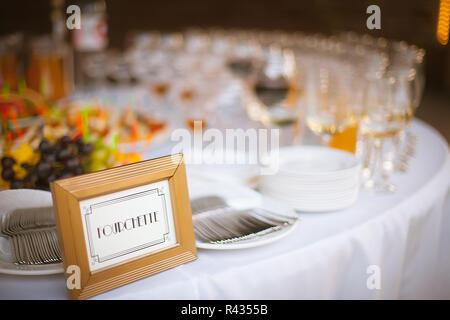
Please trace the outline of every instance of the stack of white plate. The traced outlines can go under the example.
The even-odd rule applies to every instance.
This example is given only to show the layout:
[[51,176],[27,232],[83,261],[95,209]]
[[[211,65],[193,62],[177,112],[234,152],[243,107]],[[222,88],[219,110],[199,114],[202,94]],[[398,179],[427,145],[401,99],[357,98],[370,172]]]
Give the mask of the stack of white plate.
[[315,146],[300,146],[294,147],[281,148],[278,154],[272,154],[269,161],[271,169],[264,172],[272,172],[272,174],[261,175],[259,179],[259,189],[263,194],[282,201],[299,211],[319,212],[340,210],[352,205],[358,197],[360,172],[361,167],[356,157],[351,153],[335,149]]

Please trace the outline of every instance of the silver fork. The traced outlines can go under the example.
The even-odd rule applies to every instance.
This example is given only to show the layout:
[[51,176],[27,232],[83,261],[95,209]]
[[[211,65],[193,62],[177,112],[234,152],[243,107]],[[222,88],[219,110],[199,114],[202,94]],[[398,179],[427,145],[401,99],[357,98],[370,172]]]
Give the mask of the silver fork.
[[9,214],[2,216],[0,223],[0,232],[5,235],[10,236],[14,235],[19,234],[25,231],[51,227],[55,227],[55,222],[52,207],[42,207],[38,208],[17,209]]
[[230,207],[222,198],[215,196],[207,196],[191,201],[191,205],[193,216],[195,234],[201,241],[217,244],[233,243],[262,236],[266,234],[278,231],[294,223],[298,219],[295,217],[287,216],[260,208],[255,208],[244,210],[240,210]]
[[0,235],[9,239],[10,246],[12,255],[16,264],[28,264],[34,265],[54,263],[58,263],[62,261],[62,256],[57,236],[53,212],[51,207],[19,209],[7,215],[4,215],[0,221]]
[[57,238],[56,229],[52,228],[53,229],[47,229],[36,231],[31,231],[18,234],[9,237],[14,263],[22,265],[24,264],[29,265],[36,265],[57,263],[62,262],[62,258],[58,240]]

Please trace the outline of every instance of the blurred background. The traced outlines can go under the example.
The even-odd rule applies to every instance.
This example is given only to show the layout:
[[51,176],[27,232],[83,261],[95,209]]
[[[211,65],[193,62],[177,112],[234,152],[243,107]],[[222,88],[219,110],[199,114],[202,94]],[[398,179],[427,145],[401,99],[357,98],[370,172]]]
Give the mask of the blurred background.
[[[450,84],[450,45],[443,45],[438,42],[436,34],[440,0],[354,1],[312,0],[308,1],[290,0],[271,0],[262,2],[258,0],[189,0],[152,1],[136,0],[130,1],[110,0],[106,2],[105,13],[107,24],[107,47],[122,50],[126,46],[127,38],[135,31],[151,30],[170,31],[179,31],[190,27],[215,28],[225,28],[297,31],[330,35],[346,31],[369,34],[376,37],[381,36],[390,39],[407,41],[426,50],[426,87],[422,103],[428,107],[418,109],[417,116],[431,123],[449,139],[450,135],[450,104],[449,100]],[[52,11],[57,5],[65,8],[71,4],[80,5],[82,9],[94,1],[15,0],[0,2],[0,36],[21,32],[27,37],[52,33]],[[367,30],[366,25],[366,8],[372,4],[377,4],[381,9],[381,30]],[[70,33],[64,37],[71,37]]]
[[[436,37],[440,0],[354,1],[312,0],[308,1],[290,0],[271,0],[262,2],[258,0],[189,0],[152,1],[136,0],[130,1],[108,0],[105,7],[100,10],[106,17],[106,39],[103,48],[122,50],[126,47],[127,41],[134,32],[149,30],[170,31],[178,31],[193,27],[234,29],[301,31],[307,33],[320,33],[330,35],[348,31],[396,40],[403,40],[426,50],[426,87],[422,103],[428,107],[418,109],[417,116],[431,123],[448,139],[450,138],[450,104],[449,100],[450,84],[450,46],[441,44]],[[21,31],[25,43],[29,43],[31,38],[40,35],[55,33],[56,12],[72,4],[78,4],[83,10],[93,4],[104,3],[100,1],[87,1],[16,0],[0,2],[0,37]],[[367,30],[366,25],[366,8],[372,4],[377,4],[381,9],[381,30]],[[72,32],[62,32],[62,36],[72,42]],[[64,15],[61,21],[65,20],[68,15]]]

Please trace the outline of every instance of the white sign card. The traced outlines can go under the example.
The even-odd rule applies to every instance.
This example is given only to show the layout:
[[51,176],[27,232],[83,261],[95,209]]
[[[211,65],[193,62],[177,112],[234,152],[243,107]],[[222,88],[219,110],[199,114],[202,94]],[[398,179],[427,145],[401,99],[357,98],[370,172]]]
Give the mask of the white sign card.
[[175,232],[169,185],[167,179],[158,182],[102,196],[80,201],[80,208],[84,230],[90,270],[94,271],[120,263],[174,245],[177,241]]

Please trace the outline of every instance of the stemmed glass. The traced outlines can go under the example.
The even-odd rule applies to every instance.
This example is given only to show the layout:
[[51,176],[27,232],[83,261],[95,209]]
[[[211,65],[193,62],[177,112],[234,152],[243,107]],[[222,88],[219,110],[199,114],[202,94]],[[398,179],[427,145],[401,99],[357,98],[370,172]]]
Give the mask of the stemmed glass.
[[384,144],[387,139],[394,137],[403,129],[405,124],[410,120],[411,115],[410,92],[408,89],[407,78],[402,74],[390,72],[385,76],[368,78],[366,84],[363,114],[359,122],[359,127],[362,134],[368,138],[367,140],[371,149],[371,164],[369,168],[369,174],[364,183],[364,187],[369,190],[376,192],[394,192],[397,187],[388,181],[388,174],[384,169],[383,158]]
[[108,65],[109,61],[108,52],[104,51],[102,52],[94,53],[88,56],[84,57],[82,63],[83,71],[89,78],[93,80],[91,87],[93,87],[95,91],[100,91],[106,87],[106,80],[109,72]]
[[171,116],[169,115],[174,111],[174,107],[171,102],[171,97],[173,89],[174,83],[174,78],[170,70],[165,70],[165,72],[162,71],[150,78],[145,82],[145,90],[148,94],[149,99],[148,101],[149,105],[147,106],[153,109],[156,117],[166,120],[170,120]]
[[260,66],[262,59],[262,49],[259,43],[252,38],[252,33],[240,31],[231,38],[231,47],[225,58],[226,59],[225,64],[233,75],[239,79],[247,80],[252,77]]
[[289,145],[297,142],[299,138],[299,122],[301,115],[301,96],[303,83],[296,66],[294,54],[291,50],[274,47],[268,48],[266,63],[264,67],[258,70],[253,78],[245,81],[243,100],[249,116],[251,120],[259,121],[267,127],[281,129],[280,134],[280,145]]
[[309,74],[309,79],[307,89],[306,124],[311,131],[321,136],[323,145],[329,146],[332,137],[336,134],[341,133],[354,124],[353,111],[350,96],[350,81],[348,71],[337,63],[327,62],[326,64],[322,62],[318,65],[313,67]]
[[414,115],[415,111],[419,107],[425,83],[423,71],[425,51],[414,46],[409,46],[403,42],[395,42],[391,44],[390,53],[390,62],[389,69],[391,73],[396,75],[396,77],[401,78],[404,83],[402,90],[405,91],[403,95],[409,99],[410,113],[403,129],[393,139],[393,150],[388,156],[385,162],[385,166],[388,170],[402,172],[408,171],[408,161],[410,157],[414,152],[416,140],[415,136],[410,131],[410,121]]

